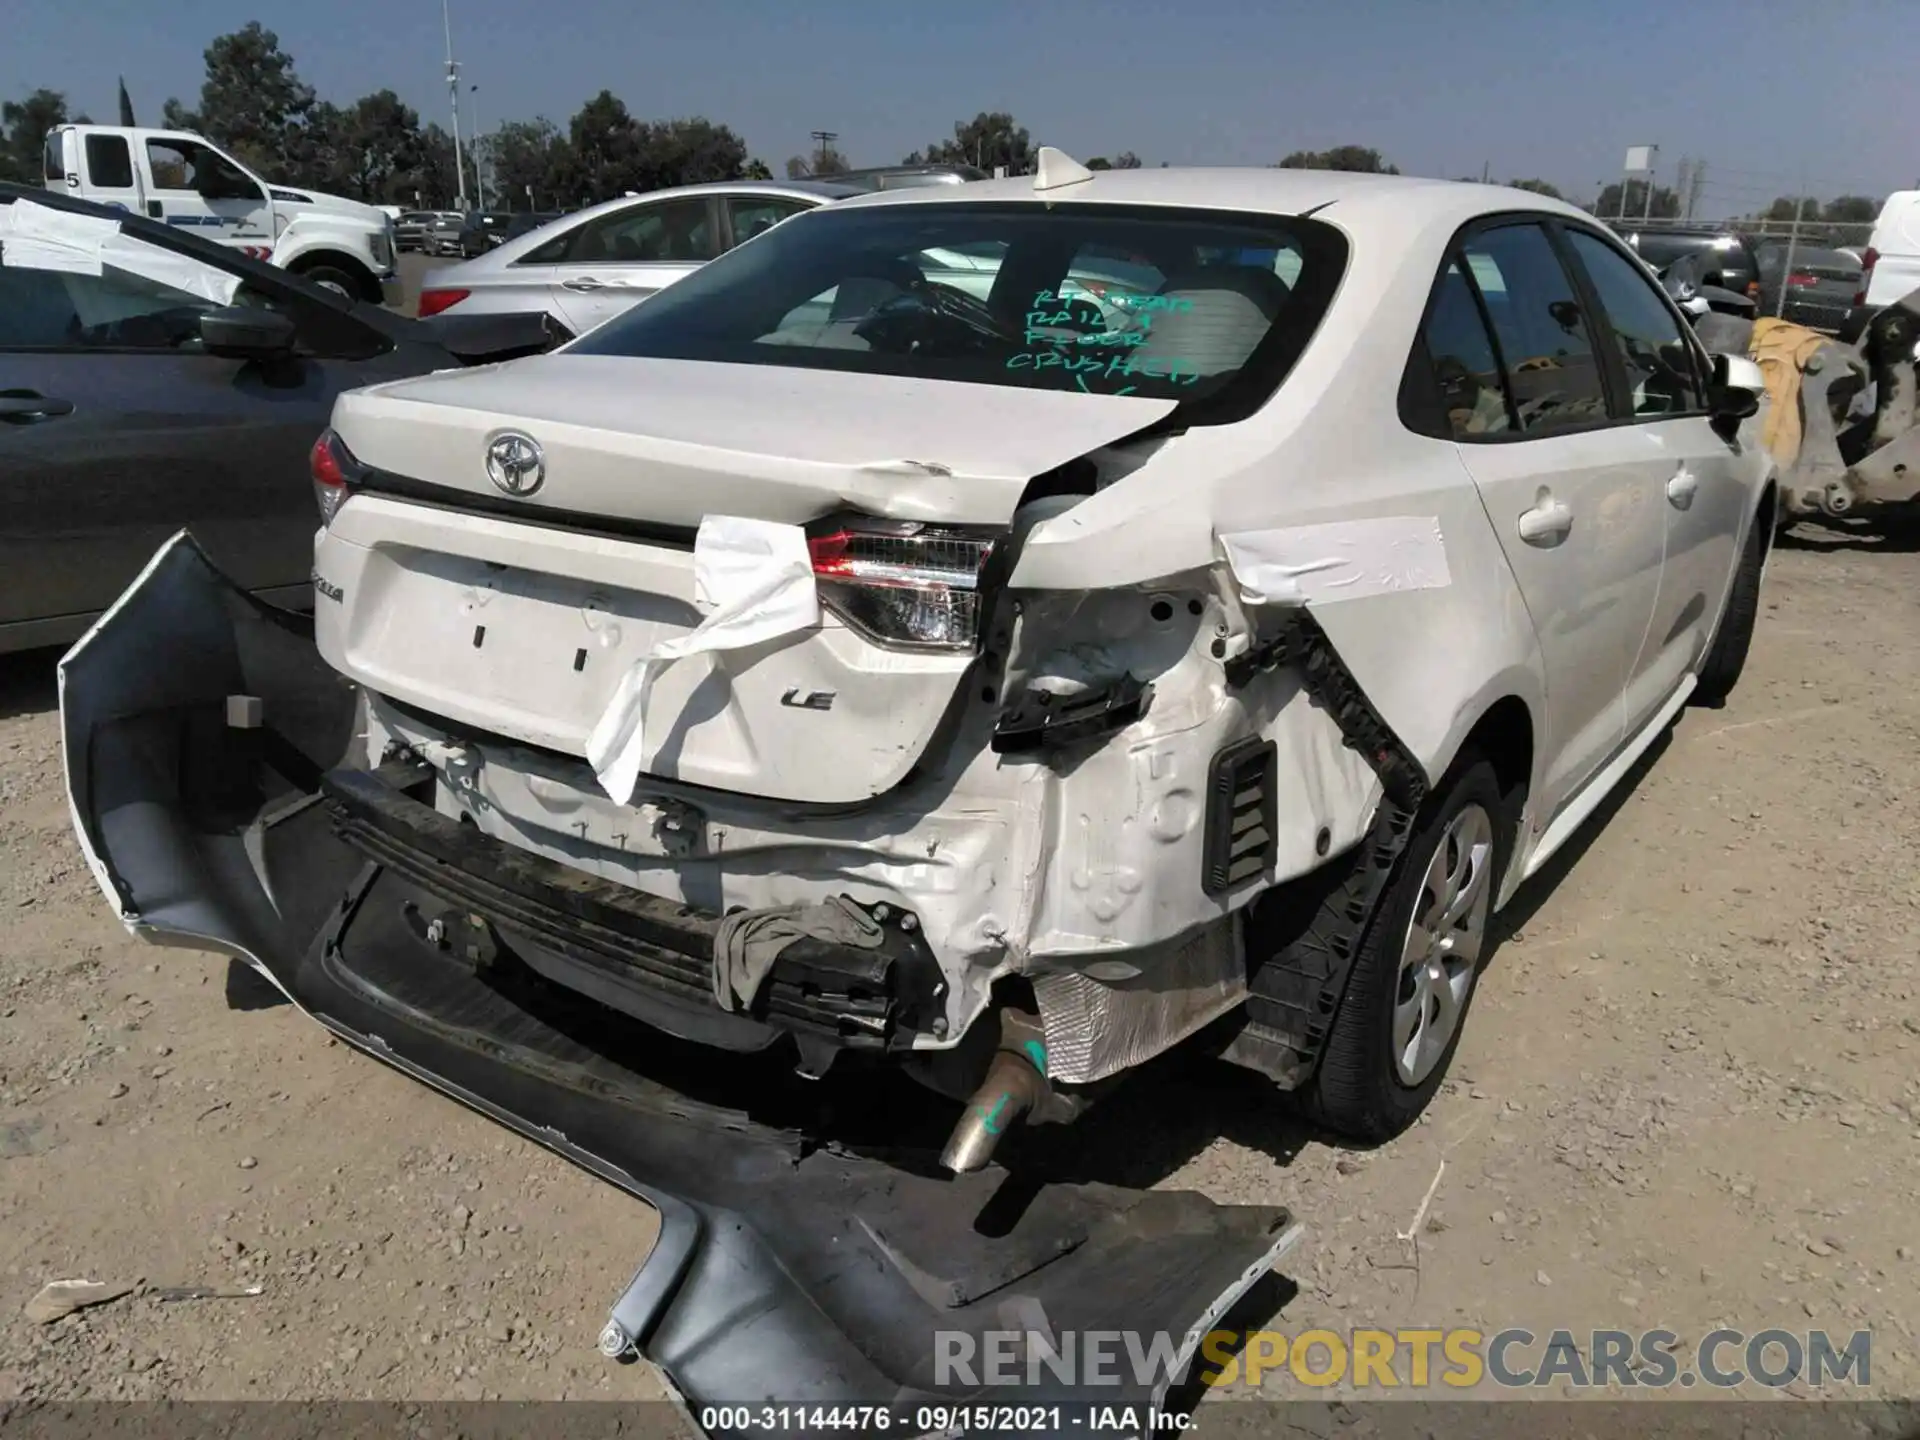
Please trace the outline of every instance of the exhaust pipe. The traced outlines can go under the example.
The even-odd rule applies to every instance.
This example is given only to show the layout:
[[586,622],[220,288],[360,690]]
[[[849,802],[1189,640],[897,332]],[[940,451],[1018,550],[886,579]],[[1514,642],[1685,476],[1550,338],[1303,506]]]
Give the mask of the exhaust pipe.
[[941,1164],[953,1174],[971,1173],[985,1168],[1006,1131],[1052,1099],[1052,1091],[1045,1076],[1046,1054],[1044,1031],[1037,1015],[1004,1007],[998,1013],[1000,1038],[984,1081],[967,1104],[942,1153]]

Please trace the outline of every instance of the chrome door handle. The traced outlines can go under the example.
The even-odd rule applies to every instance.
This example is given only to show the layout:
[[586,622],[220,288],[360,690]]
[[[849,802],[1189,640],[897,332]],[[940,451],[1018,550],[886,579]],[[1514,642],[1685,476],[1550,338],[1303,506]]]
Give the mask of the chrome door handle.
[[1572,509],[1544,494],[1535,507],[1523,512],[1518,518],[1517,527],[1520,538],[1527,543],[1539,546],[1550,547],[1561,542],[1571,531],[1574,518]]
[[1667,498],[1676,508],[1684,510],[1690,507],[1698,488],[1698,479],[1690,470],[1682,469],[1669,480],[1666,489]]
[[572,291],[584,293],[596,291],[607,288],[602,281],[589,277],[570,279],[561,282],[563,287]]

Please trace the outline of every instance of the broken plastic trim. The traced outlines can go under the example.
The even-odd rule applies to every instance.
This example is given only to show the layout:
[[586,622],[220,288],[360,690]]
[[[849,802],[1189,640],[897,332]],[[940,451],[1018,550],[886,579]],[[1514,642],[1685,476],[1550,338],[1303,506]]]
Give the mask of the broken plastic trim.
[[1118,731],[1139,721],[1146,714],[1153,692],[1153,686],[1128,673],[1100,689],[1073,696],[1058,696],[1046,691],[1029,690],[998,720],[990,742],[994,753],[1021,754],[1068,747]]
[[[658,1035],[606,1011],[589,1033],[627,1026],[627,1043],[589,1047],[573,1020],[499,986],[408,928],[407,913],[433,903],[431,892],[387,865],[365,862],[332,834],[323,805],[275,777],[253,738],[270,732],[302,755],[304,776],[333,763],[353,744],[356,694],[320,661],[305,624],[239,593],[184,534],[174,538],[59,667],[69,801],[87,862],[131,930],[141,937],[238,955],[346,1042],[539,1142],[655,1206],[661,1238],[618,1299],[600,1347],[609,1354],[644,1353],[694,1405],[781,1403],[890,1405],[1010,1400],[1009,1392],[936,1387],[937,1336],[1040,1327],[1054,1332],[1125,1328],[1180,1336],[1183,1357],[1301,1236],[1280,1206],[1220,1206],[1189,1192],[1128,1190],[1098,1183],[1019,1186],[997,1167],[953,1179],[937,1175],[933,1149],[897,1165],[699,1098],[637,1067],[661,1065]],[[1067,1386],[1052,1375],[1017,1394],[1023,1404],[1161,1405],[1167,1379],[1123,1376],[1123,1384]],[[241,708],[246,727],[228,724],[228,696],[257,700]]]
[[1371,702],[1314,617],[1303,607],[1285,610],[1278,631],[1222,665],[1226,681],[1233,688],[1242,688],[1258,673],[1289,666],[1295,668],[1309,697],[1323,706],[1336,722],[1345,744],[1360,753],[1375,772],[1388,799],[1400,808],[1417,812],[1429,788],[1423,766]]
[[1376,709],[1312,614],[1305,607],[1284,610],[1278,630],[1223,666],[1228,685],[1239,688],[1264,671],[1291,666],[1309,697],[1328,711],[1347,745],[1365,758],[1381,782],[1384,799],[1365,840],[1350,853],[1260,899],[1246,923],[1250,970],[1243,1026],[1227,1046],[1224,1056],[1288,1084],[1299,1084],[1315,1067],[1344,993],[1352,962],[1429,790],[1424,767]]

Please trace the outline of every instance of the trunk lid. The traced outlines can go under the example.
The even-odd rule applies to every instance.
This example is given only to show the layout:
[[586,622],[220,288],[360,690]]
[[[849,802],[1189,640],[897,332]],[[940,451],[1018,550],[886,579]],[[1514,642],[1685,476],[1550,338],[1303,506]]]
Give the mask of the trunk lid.
[[842,507],[889,518],[968,524],[1006,524],[1030,478],[1137,431],[1171,411],[1174,402],[777,367],[578,355],[560,352],[495,369],[447,372],[358,391],[339,400],[334,425],[358,459],[380,471],[499,499],[484,462],[490,440],[509,429],[531,436],[543,450],[544,478],[521,502],[530,517],[551,523],[570,515],[634,520],[692,531],[709,512],[801,524]]
[[[449,721],[584,758],[593,730],[639,663],[699,625],[691,535],[705,515],[733,515],[798,525],[843,512],[941,527],[1006,527],[1032,478],[1133,433],[1171,410],[1172,402],[766,367],[560,355],[408,381],[342,396],[334,425],[354,457],[399,494],[360,494],[342,508],[317,549],[318,640],[330,663],[362,684]],[[641,775],[797,803],[860,804],[899,784],[921,759],[977,654],[974,645],[912,646],[845,602],[844,581],[824,579],[819,625],[749,647],[686,656],[657,669],[646,702]],[[543,470],[532,492],[509,499],[488,475],[488,445],[510,431],[538,444]],[[960,604],[962,587],[916,586],[928,606]],[[433,507],[411,503],[406,483],[432,485]]]

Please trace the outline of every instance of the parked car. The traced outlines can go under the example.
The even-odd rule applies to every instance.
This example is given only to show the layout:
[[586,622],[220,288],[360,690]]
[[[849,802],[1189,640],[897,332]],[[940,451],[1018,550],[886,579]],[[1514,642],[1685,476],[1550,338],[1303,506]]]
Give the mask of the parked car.
[[[927,1395],[936,1338],[1040,1321],[1202,1335],[1287,1242],[1288,1218],[1157,1193],[1115,1219],[1112,1189],[1066,1183],[1038,1127],[1129,1098],[1111,1082],[1190,1037],[1292,1088],[1327,1125],[1376,1140],[1411,1124],[1441,1085],[1495,937],[1491,916],[1592,818],[1689,701],[1721,702],[1741,675],[1773,525],[1754,362],[1709,355],[1643,265],[1581,210],[1537,195],[1405,178],[1272,169],[1087,171],[1044,149],[1034,178],[866,195],[797,214],[551,355],[343,395],[317,456],[314,644],[244,602],[183,536],[61,665],[62,723],[77,836],[113,907],[135,932],[243,955],[342,1038],[645,1195],[663,1218],[654,1254],[613,1304],[602,1352],[647,1355],[693,1405],[800,1394],[819,1404]],[[920,255],[999,250],[988,299],[935,279]],[[1120,262],[1138,278],[1097,313],[1061,291]],[[947,1179],[930,1179],[925,1117],[945,1121]],[[794,1098],[794,1069],[831,1099],[825,1120]]]
[[826,182],[742,182],[683,187],[608,202],[557,220],[466,263],[436,271],[420,292],[419,313],[427,317],[459,306],[463,313],[543,311],[577,335],[693,272],[710,259],[789,216],[856,192],[852,187]]
[[404,211],[395,223],[395,240],[397,249],[404,251],[427,251],[429,247],[429,235],[440,218],[458,213],[420,210]]
[[850,185],[863,190],[885,190],[935,185],[954,185],[989,178],[988,172],[977,167],[964,165],[935,164],[874,167],[845,171],[828,178],[835,183]]
[[509,218],[505,212],[450,212],[436,223],[429,233],[429,254],[464,258],[473,258],[484,254],[496,246]]
[[1684,255],[1701,254],[1707,262],[1703,282],[1757,298],[1759,271],[1754,238],[1718,227],[1649,226],[1636,228],[1629,220],[1618,227],[1629,245],[1656,271],[1662,270]]
[[483,254],[499,245],[512,219],[510,212],[496,211],[480,212],[476,211],[465,216],[458,242],[460,255],[467,258]]
[[514,212],[500,233],[500,243],[518,238],[561,218],[561,212]]
[[342,389],[540,349],[549,343],[536,324],[420,322],[345,297],[178,229],[44,192],[0,185],[0,574],[0,652],[72,640],[125,588],[161,541],[186,524],[242,587],[286,603],[309,597],[313,524],[307,455]]
[[1842,251],[1770,239],[1760,244],[1756,252],[1759,279],[1758,312],[1762,315],[1779,315],[1792,322],[1827,331],[1838,331],[1846,322],[1862,283],[1862,266]]

